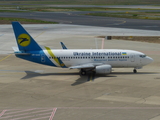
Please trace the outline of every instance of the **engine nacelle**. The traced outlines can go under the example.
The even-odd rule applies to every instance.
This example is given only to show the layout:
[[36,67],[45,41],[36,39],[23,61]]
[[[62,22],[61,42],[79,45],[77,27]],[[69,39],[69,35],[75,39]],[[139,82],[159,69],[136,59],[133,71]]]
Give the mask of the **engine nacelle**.
[[99,65],[101,66],[96,66],[95,71],[97,72],[95,73],[102,74],[107,74],[111,73],[112,68],[111,65]]

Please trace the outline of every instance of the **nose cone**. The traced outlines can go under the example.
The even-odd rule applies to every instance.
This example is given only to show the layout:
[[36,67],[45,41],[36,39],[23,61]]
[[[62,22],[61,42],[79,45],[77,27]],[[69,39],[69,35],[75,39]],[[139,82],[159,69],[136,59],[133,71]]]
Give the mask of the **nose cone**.
[[146,65],[152,63],[153,61],[153,59],[152,58],[147,56],[145,62]]

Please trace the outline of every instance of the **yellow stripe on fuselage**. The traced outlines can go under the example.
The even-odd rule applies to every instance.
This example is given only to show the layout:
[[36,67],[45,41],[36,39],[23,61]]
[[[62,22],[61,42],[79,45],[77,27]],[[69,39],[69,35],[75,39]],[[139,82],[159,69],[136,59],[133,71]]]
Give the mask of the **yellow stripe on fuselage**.
[[59,66],[61,66],[60,62],[59,61],[55,55],[54,55],[49,47],[45,47],[51,57],[56,61]]

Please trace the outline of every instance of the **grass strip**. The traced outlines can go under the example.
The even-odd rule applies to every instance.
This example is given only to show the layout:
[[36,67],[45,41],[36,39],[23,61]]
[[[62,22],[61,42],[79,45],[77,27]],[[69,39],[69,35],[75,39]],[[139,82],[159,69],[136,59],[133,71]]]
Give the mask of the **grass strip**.
[[13,21],[18,21],[22,23],[23,24],[58,24],[58,22],[42,21],[42,20],[31,19],[19,18],[12,18],[4,17],[0,17],[0,24],[9,24]]
[[126,12],[128,13],[89,13],[84,15],[88,15],[95,16],[110,17],[113,17],[124,18],[139,19],[145,19],[156,20],[160,20],[160,16],[150,15],[145,14],[147,13],[140,13],[142,14],[136,13],[130,13]]

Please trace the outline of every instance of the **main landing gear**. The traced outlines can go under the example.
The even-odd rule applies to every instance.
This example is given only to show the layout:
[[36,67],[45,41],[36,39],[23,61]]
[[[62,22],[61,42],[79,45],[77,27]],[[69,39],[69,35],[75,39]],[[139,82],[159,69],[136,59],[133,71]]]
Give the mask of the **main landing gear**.
[[81,75],[87,75],[85,74],[90,73],[95,74],[96,72],[92,69],[81,69],[80,72]]
[[137,70],[135,69],[132,71],[135,73],[137,73]]
[[80,73],[82,74],[80,75],[86,75],[86,71],[82,69],[81,69]]

